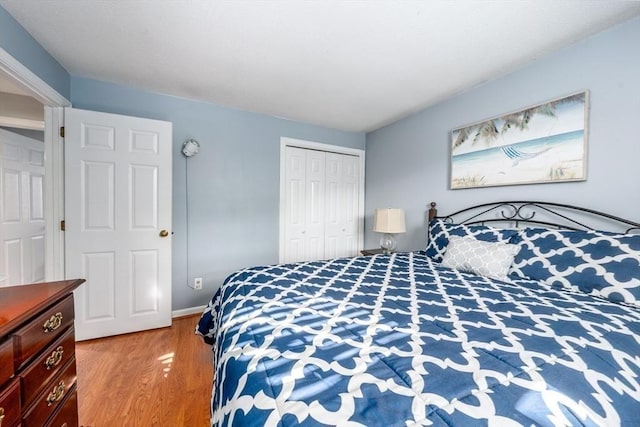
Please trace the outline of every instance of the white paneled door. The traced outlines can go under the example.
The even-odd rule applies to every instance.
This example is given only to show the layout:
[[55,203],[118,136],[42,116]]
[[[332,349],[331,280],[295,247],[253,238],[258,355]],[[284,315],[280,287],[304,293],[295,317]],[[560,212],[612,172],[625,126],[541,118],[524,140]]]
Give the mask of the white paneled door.
[[286,145],[284,159],[284,231],[284,252],[282,262],[292,262],[323,259],[357,255],[358,247],[360,184],[360,158],[354,155],[342,154]]
[[[326,165],[325,160],[325,153],[313,150],[305,150],[305,159],[306,157],[304,190],[303,197],[295,201],[299,206],[296,208],[304,213],[304,225],[302,232],[303,252],[297,255],[298,260],[316,260],[325,258],[324,253],[325,248],[324,244],[325,230],[324,226],[325,216],[325,169]],[[293,151],[297,148],[290,147]]]
[[172,125],[168,122],[74,109],[65,109],[65,214],[66,278],[82,277],[88,281],[76,291],[76,338],[82,340],[167,326],[171,325],[171,151]]
[[44,206],[44,143],[0,128],[0,286],[16,285],[43,281],[45,274],[45,243],[44,239],[45,229]]
[[326,181],[325,236],[325,258],[334,258],[357,255],[358,249],[358,236],[360,169],[360,160],[357,156],[332,153],[326,153]]

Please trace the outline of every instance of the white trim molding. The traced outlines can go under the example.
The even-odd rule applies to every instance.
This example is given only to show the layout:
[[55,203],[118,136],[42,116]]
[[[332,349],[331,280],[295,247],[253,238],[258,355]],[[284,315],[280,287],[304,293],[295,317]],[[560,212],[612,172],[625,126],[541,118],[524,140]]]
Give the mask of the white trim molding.
[[22,87],[26,91],[34,98],[46,106],[56,107],[62,107],[71,106],[72,103],[50,86],[43,80],[3,49],[0,47],[0,69],[12,78],[18,86]]
[[64,109],[60,107],[53,107],[45,106],[45,127],[44,132],[45,142],[44,146],[45,152],[45,176],[44,180],[45,190],[45,243],[46,247],[45,256],[45,276],[47,280],[59,280],[65,278],[64,260],[65,248],[64,233],[61,229],[60,223],[64,218],[64,139],[60,136],[59,128],[64,125]]
[[199,306],[182,309],[172,311],[172,318],[176,318],[188,316],[202,313],[206,307],[206,305],[201,305],[203,306]]

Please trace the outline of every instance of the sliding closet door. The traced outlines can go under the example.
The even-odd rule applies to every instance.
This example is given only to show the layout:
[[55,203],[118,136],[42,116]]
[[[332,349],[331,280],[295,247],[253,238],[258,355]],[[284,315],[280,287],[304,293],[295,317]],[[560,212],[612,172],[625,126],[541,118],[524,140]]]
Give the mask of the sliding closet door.
[[358,216],[360,176],[360,160],[357,156],[345,155],[309,149],[287,146],[285,150],[284,223],[284,255],[281,262],[292,262],[314,260],[356,255],[358,248]]

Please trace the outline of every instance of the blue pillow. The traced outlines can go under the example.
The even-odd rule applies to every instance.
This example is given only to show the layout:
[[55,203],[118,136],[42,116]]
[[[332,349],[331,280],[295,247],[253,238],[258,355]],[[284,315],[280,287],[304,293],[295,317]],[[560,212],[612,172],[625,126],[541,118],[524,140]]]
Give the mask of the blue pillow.
[[542,281],[554,287],[559,286],[592,294],[617,302],[624,302],[640,306],[640,235],[628,235],[594,231],[545,230],[532,228],[521,230],[511,242],[520,246],[520,250],[514,260],[510,273],[518,276]]
[[428,232],[428,242],[426,248],[426,255],[436,262],[441,262],[449,242],[449,236],[472,237],[480,241],[491,242],[509,243],[510,239],[518,234],[518,230],[512,229],[499,229],[483,225],[467,225],[450,223],[437,217],[430,222]]

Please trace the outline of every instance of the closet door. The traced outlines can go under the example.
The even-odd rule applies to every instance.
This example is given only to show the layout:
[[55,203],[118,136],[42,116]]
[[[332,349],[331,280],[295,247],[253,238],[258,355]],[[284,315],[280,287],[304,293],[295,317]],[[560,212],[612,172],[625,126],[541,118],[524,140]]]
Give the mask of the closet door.
[[326,187],[325,232],[325,258],[336,258],[356,255],[358,248],[358,213],[359,191],[359,158],[355,156],[333,153],[326,153]]
[[306,199],[306,150],[287,146],[285,156],[285,203],[284,207],[285,211],[285,230],[284,234],[285,256],[282,262],[296,262],[305,258],[305,251]]
[[306,156],[305,205],[304,209],[306,219],[303,233],[305,245],[305,250],[303,260],[317,260],[326,258],[325,253],[325,202],[326,154],[325,152],[313,150],[305,150]]
[[286,183],[285,194],[285,256],[283,262],[296,262],[301,261],[323,259],[325,248],[324,244],[325,226],[325,152],[310,150],[286,146],[286,158],[285,179]]
[[360,174],[360,158],[354,156],[287,146],[285,153],[285,182],[284,195],[285,201],[284,240],[285,252],[282,262],[291,262],[315,260],[358,255],[358,217]]
[[286,147],[285,160],[285,181],[284,198],[285,202],[284,207],[284,259],[279,260],[282,262],[295,262],[296,258],[302,258],[304,255],[304,230],[306,218],[305,208],[305,173],[307,165],[305,150],[293,147]]

